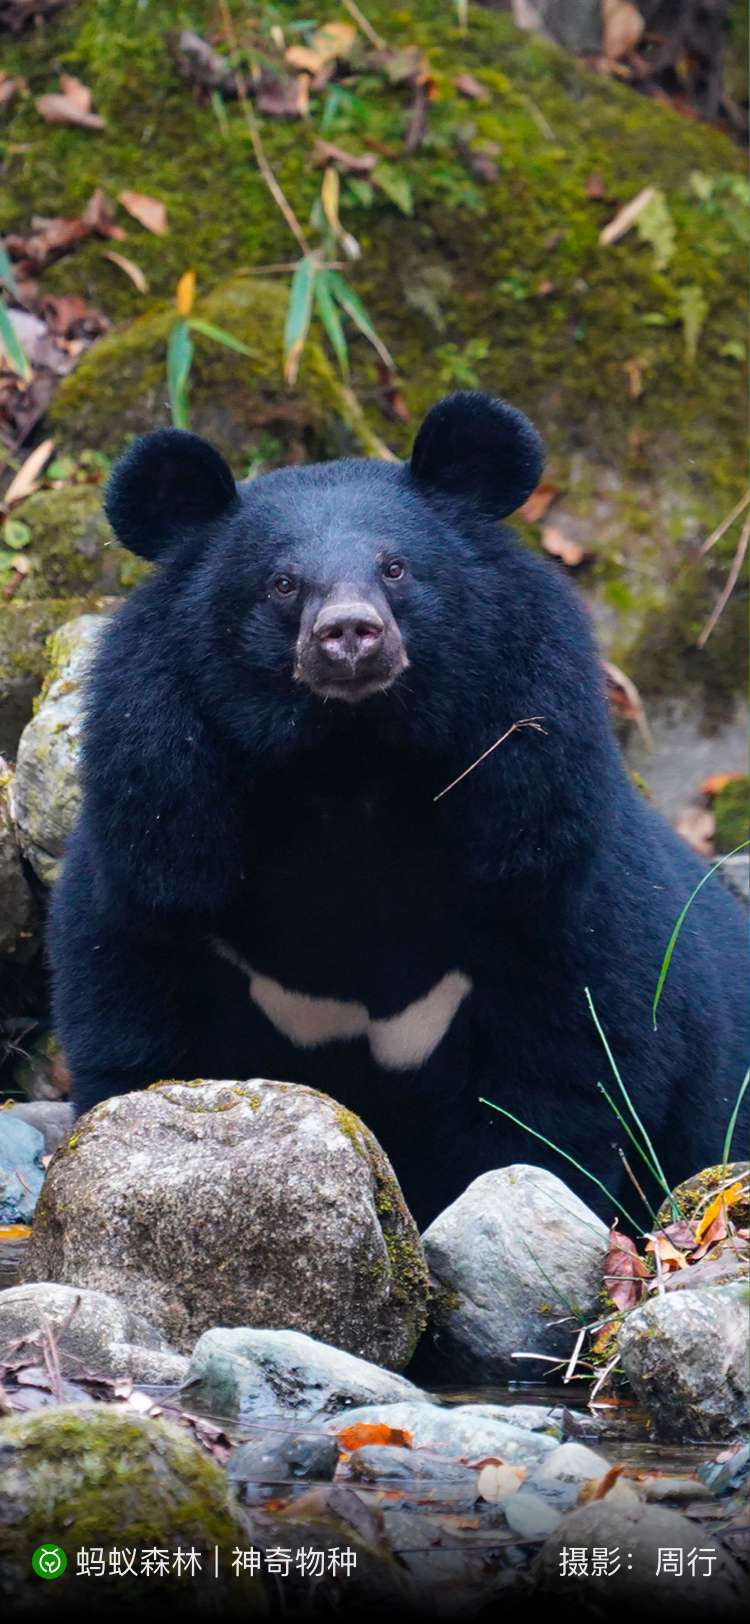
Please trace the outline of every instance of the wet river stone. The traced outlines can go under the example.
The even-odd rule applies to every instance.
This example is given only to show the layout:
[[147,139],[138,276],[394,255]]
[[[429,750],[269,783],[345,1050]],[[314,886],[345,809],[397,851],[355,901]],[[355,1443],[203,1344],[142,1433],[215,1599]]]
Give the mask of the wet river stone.
[[190,1352],[201,1333],[212,1327],[273,1327],[299,1331],[393,1370],[407,1364],[424,1323],[428,1279],[418,1234],[385,1154],[359,1119],[314,1089],[258,1079],[246,1082],[169,1083],[104,1101],[76,1123],[73,1133],[55,1154],[42,1192],[24,1269],[25,1280],[51,1280],[107,1291],[139,1313],[146,1306],[150,1321],[181,1351]]
[[484,1173],[430,1225],[422,1238],[429,1266],[437,1284],[429,1339],[420,1351],[419,1378],[488,1383],[538,1374],[539,1365],[514,1358],[518,1352],[568,1358],[579,1323],[595,1319],[607,1241],[607,1228],[559,1178],[542,1168],[521,1164]]
[[748,1368],[750,1361],[749,1282],[740,1281],[710,1289],[686,1290],[654,1297],[628,1315],[619,1334],[618,1344],[623,1370],[639,1401],[652,1420],[656,1436],[664,1440],[689,1441],[732,1438],[748,1428]]
[[62,1376],[75,1379],[84,1376],[117,1379],[126,1377],[145,1383],[180,1383],[186,1374],[188,1360],[170,1349],[161,1335],[140,1313],[134,1313],[106,1293],[43,1282],[8,1288],[0,1294],[0,1364],[9,1357],[17,1341],[45,1329],[52,1333]]

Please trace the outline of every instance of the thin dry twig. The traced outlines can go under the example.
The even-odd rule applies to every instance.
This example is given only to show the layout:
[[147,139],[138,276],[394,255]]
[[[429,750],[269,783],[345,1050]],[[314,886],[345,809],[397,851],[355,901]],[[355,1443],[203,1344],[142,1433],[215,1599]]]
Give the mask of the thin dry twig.
[[386,48],[386,42],[380,37],[356,4],[354,0],[342,0],[342,3],[362,32],[376,49],[382,50]]
[[[235,79],[238,98],[249,134],[260,173],[271,195],[304,254],[310,255],[310,247],[302,227],[273,172],[265,152],[255,116],[248,99],[245,79],[241,69],[235,68]],[[232,51],[237,55],[239,47],[227,0],[218,0],[224,30]]]
[[744,494],[733,510],[725,517],[701,546],[697,557],[702,558],[723,536],[741,514],[750,502],[750,489]]
[[702,649],[713,631],[736,585],[750,541],[750,511],[748,511],[742,527],[739,541],[725,585],[713,610],[697,638],[697,647]]
[[500,738],[499,738],[459,775],[433,798],[433,803],[437,802],[464,779],[516,731],[527,727],[546,735],[547,730],[541,726],[542,716],[515,721]]
[[562,1378],[563,1383],[569,1382],[573,1377],[578,1361],[580,1351],[588,1331],[588,1327],[584,1325],[580,1330],[568,1364]]
[[617,1353],[600,1374],[591,1391],[588,1401],[588,1408],[594,1407],[596,1396],[601,1390],[610,1375],[616,1367],[619,1361],[619,1351]]
[[649,1202],[628,1161],[621,1147],[617,1147],[619,1156],[627,1175],[630,1179],[641,1199],[648,1210],[652,1210]]

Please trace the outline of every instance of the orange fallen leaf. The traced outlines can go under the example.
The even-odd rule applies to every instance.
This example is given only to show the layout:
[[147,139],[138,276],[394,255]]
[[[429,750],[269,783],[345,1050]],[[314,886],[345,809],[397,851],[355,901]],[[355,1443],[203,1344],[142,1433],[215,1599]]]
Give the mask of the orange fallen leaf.
[[196,273],[191,269],[184,272],[178,282],[176,290],[176,305],[179,316],[184,319],[188,318],[192,311],[194,302],[196,285]]
[[682,1269],[688,1267],[687,1259],[684,1253],[679,1251],[666,1236],[662,1231],[656,1233],[655,1238],[648,1241],[645,1248],[646,1252],[657,1255],[661,1264],[668,1269]]
[[617,1463],[612,1465],[601,1479],[591,1479],[584,1483],[579,1493],[578,1500],[578,1505],[605,1498],[621,1476],[625,1469],[624,1463]]
[[550,482],[542,482],[534,490],[520,509],[519,516],[529,523],[536,523],[544,517],[549,507],[560,493],[560,489]]
[[369,1445],[385,1445],[412,1448],[412,1434],[405,1430],[390,1427],[383,1423],[374,1423],[360,1422],[344,1428],[337,1434],[339,1442],[343,1448],[350,1452]]
[[695,1239],[697,1245],[705,1239],[710,1228],[721,1213],[740,1200],[744,1193],[745,1187],[742,1181],[737,1181],[727,1189],[721,1192],[710,1202],[697,1227]]
[[24,1225],[11,1225],[9,1226],[0,1227],[0,1243],[5,1242],[12,1242],[29,1238],[32,1232],[31,1227]]
[[745,774],[738,772],[725,772],[712,774],[699,785],[699,793],[709,797],[714,797],[720,794],[730,783],[744,780]]
[[323,58],[310,48],[302,45],[292,45],[285,51],[285,62],[294,69],[315,75],[323,65]]
[[129,190],[124,190],[118,194],[120,202],[127,212],[148,230],[159,236],[165,235],[168,230],[166,206],[158,200],[145,194]]

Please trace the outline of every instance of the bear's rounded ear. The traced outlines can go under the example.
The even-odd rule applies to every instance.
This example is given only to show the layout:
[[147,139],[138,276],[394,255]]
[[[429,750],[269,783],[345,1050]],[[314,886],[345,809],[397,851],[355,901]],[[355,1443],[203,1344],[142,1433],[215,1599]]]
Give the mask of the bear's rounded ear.
[[420,484],[454,496],[479,499],[483,506],[500,518],[518,509],[538,484],[543,464],[543,447],[539,435],[524,414],[505,403],[478,392],[462,391],[446,397],[430,410],[418,433],[411,457],[411,476]]
[[176,429],[160,429],[143,436],[134,442],[115,465],[107,485],[104,504],[107,517],[122,546],[152,561],[168,549],[185,531],[215,519],[235,501],[238,492],[229,466],[215,449],[197,435]]

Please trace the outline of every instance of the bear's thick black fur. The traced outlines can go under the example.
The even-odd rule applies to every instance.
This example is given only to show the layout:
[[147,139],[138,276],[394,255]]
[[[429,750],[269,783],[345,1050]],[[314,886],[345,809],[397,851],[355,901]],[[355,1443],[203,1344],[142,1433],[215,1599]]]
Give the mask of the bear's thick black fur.
[[[533,555],[496,522],[523,501],[540,476],[541,444],[525,417],[500,403],[469,392],[442,401],[424,421],[409,466],[359,459],[278,471],[237,488],[221,457],[193,435],[161,430],[133,444],[112,475],[106,506],[118,538],[157,566],[110,622],[91,674],[83,757],[83,809],[54,898],[50,933],[57,1027],[72,1069],[77,1109],[161,1078],[268,1076],[318,1086],[361,1114],[390,1154],[417,1219],[426,1223],[484,1169],[521,1160],[549,1164],[607,1216],[612,1204],[554,1153],[478,1100],[490,1098],[566,1151],[637,1211],[639,1198],[623,1173],[620,1145],[644,1182],[649,1175],[596,1085],[603,1082],[627,1115],[584,996],[588,986],[626,1086],[672,1182],[717,1159],[747,1059],[743,910],[714,878],[700,892],[681,931],[654,1032],[650,1011],[660,963],[675,919],[705,868],[629,783],[609,728],[600,666],[583,607],[555,567]],[[509,737],[446,795],[439,794],[517,722]]]

